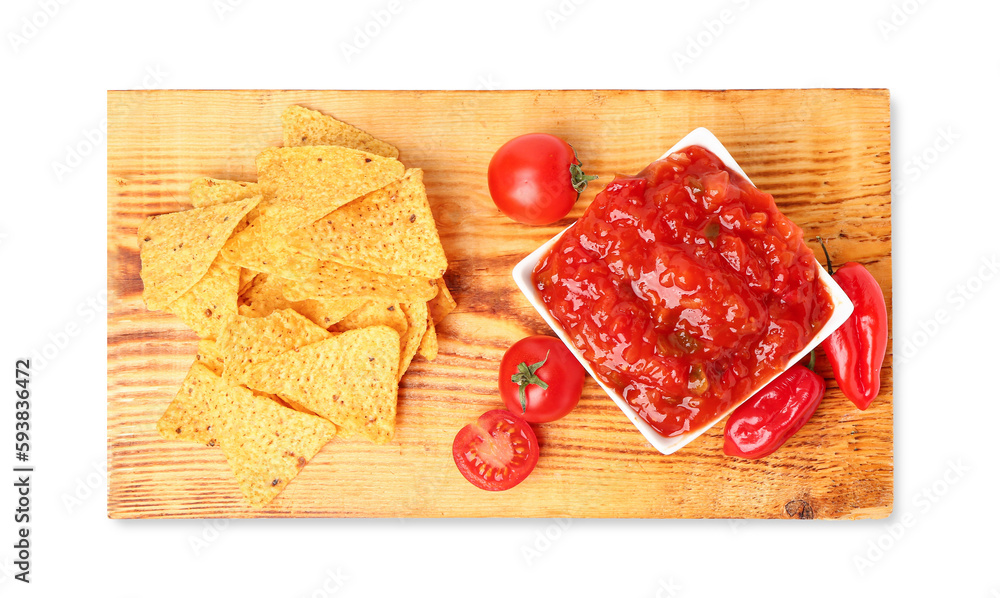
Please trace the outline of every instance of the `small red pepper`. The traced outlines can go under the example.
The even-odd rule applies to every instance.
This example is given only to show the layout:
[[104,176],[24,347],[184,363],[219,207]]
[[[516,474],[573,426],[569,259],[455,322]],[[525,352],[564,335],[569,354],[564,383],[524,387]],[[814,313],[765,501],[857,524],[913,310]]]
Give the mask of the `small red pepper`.
[[757,459],[769,455],[779,448],[809,420],[822,400],[826,387],[824,379],[812,370],[815,360],[815,353],[811,353],[809,367],[794,365],[739,407],[732,414],[726,423],[723,449],[727,455],[749,459]]
[[867,409],[879,393],[880,379],[880,370],[883,364],[888,341],[888,320],[885,299],[878,282],[864,266],[855,262],[847,262],[834,275],[828,252],[823,244],[828,268],[836,282],[843,289],[854,305],[854,310],[849,319],[821,344],[832,367],[838,385],[847,397],[861,410]]

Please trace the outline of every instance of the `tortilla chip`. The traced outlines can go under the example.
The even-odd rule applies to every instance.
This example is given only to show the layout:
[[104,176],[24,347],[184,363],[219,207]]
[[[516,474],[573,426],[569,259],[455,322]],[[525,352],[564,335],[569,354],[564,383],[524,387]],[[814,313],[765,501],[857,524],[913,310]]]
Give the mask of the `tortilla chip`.
[[195,360],[220,377],[223,372],[223,355],[219,350],[216,341],[203,339],[198,342],[198,351]]
[[273,251],[269,248],[267,234],[264,229],[265,225],[259,217],[249,223],[245,228],[237,232],[226,242],[221,251],[221,255],[231,262],[245,268],[259,272],[272,272],[274,265],[283,263],[288,258],[285,251]]
[[223,421],[224,435],[221,441],[222,449],[246,500],[254,507],[261,507],[272,501],[300,471],[337,433],[337,428],[325,419],[282,406],[270,399],[256,395],[241,387],[229,387],[230,391],[217,396],[219,417]]
[[354,298],[320,298],[293,302],[293,309],[318,325],[328,329],[341,321],[347,315],[364,305],[366,299]]
[[427,301],[437,294],[438,288],[435,282],[430,279],[376,273],[328,261],[321,261],[295,254],[285,264],[272,268],[282,287],[282,293],[288,300],[297,301],[313,298],[342,298],[379,297],[399,301]]
[[291,232],[284,240],[288,249],[324,260],[331,260],[347,265],[381,273],[430,278],[441,277],[448,266],[423,184],[423,172],[419,169],[409,169],[403,178],[333,211],[312,224]]
[[218,412],[216,395],[228,393],[230,388],[251,392],[243,387],[231,387],[222,381],[219,372],[213,371],[213,361],[200,358],[202,350],[212,351],[206,343],[216,344],[211,341],[202,341],[199,345],[199,355],[191,366],[179,391],[157,424],[158,431],[163,438],[192,441],[211,446],[219,446],[224,435],[224,424]]
[[401,177],[404,172],[403,165],[397,160],[347,148],[332,146],[268,148],[257,156],[258,181],[265,199],[261,205],[261,216],[257,222],[263,222],[268,244],[280,242],[281,236],[295,229],[312,223],[334,210]]
[[160,435],[166,439],[187,440],[213,446],[217,444],[216,439],[221,431],[211,413],[208,396],[216,389],[211,377],[215,375],[201,362],[194,361],[179,391],[157,423],[157,429]]
[[181,318],[200,338],[213,340],[217,338],[227,321],[237,314],[239,267],[224,260],[220,257],[215,260],[205,275],[189,290],[168,306],[167,310]]
[[395,330],[400,336],[404,335],[408,326],[406,318],[398,303],[382,300],[366,300],[363,305],[346,316],[334,325],[334,330],[341,332],[356,329],[379,325],[385,325]]
[[[266,362],[287,351],[326,339],[331,336],[326,330],[290,309],[281,309],[261,318],[249,318],[237,315],[221,333],[218,340],[218,348],[224,357],[224,380],[229,384],[244,384],[251,388],[258,388],[247,382],[247,373],[256,366]],[[272,392],[265,389],[257,389],[266,392]]]
[[256,183],[225,180],[204,177],[193,180],[189,188],[189,197],[195,208],[210,206],[242,200],[260,195],[260,189]]
[[435,326],[432,319],[429,317],[426,331],[417,349],[417,353],[430,361],[436,359],[438,352],[438,343]]
[[[275,400],[285,404],[290,408],[300,412],[305,413],[312,415],[316,415],[315,413],[300,404],[290,400],[284,400],[277,396],[278,395],[269,394],[265,396],[271,397]],[[339,434],[339,428],[338,431]]]
[[245,292],[241,296],[240,315],[251,317],[264,317],[279,309],[292,309],[323,328],[329,328],[351,313],[364,305],[367,301],[363,298],[327,299],[309,299],[301,301],[289,301],[281,294],[281,285],[272,277],[267,274],[260,274]]
[[446,285],[444,278],[440,278],[435,281],[439,291],[436,296],[428,301],[428,307],[434,324],[438,324],[450,313],[458,306]]
[[378,443],[388,442],[394,434],[397,391],[397,374],[400,342],[398,334],[387,326],[374,326],[345,332],[323,341],[290,351],[257,366],[248,372],[248,382],[251,387],[276,394],[287,401],[293,401],[330,420],[349,434],[359,434]]
[[397,158],[399,154],[397,148],[379,140],[358,128],[316,111],[300,106],[294,105],[287,107],[281,116],[284,142],[285,147],[317,145],[327,145],[347,147],[390,158]]
[[285,309],[294,309],[294,302],[286,300],[281,293],[281,287],[271,275],[265,273],[257,276],[251,284],[239,296],[239,313],[244,316],[255,318],[265,317],[278,310]]
[[200,362],[194,362],[177,396],[157,424],[158,430],[165,438],[190,440],[221,447],[245,497],[252,506],[260,507],[273,500],[319,450],[337,434],[337,428],[324,419],[285,407],[266,397],[256,395],[242,386],[229,386]]
[[241,294],[246,291],[259,273],[255,271],[245,268],[240,268],[239,289],[239,293]]
[[249,210],[253,209],[260,201],[260,196],[239,201],[147,218],[139,227],[138,234],[141,262],[141,277],[144,285],[143,299],[150,310],[161,310],[185,293],[204,276],[233,231]]
[[401,348],[398,379],[402,378],[409,366],[420,345],[428,324],[428,311],[427,304],[422,302],[415,303],[405,303],[401,305],[403,311],[407,318],[408,328],[406,334],[401,337],[402,350]]

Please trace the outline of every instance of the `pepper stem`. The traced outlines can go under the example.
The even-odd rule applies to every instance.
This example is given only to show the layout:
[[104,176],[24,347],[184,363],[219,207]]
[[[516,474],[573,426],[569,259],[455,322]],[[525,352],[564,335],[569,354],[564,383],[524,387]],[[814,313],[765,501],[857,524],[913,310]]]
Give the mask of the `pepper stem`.
[[816,350],[811,351],[809,361],[807,367],[810,371],[815,371],[816,355]]
[[830,256],[828,251],[823,240],[820,236],[815,237],[820,243],[824,253],[826,260],[827,264],[827,268],[830,275],[833,275],[834,273]]

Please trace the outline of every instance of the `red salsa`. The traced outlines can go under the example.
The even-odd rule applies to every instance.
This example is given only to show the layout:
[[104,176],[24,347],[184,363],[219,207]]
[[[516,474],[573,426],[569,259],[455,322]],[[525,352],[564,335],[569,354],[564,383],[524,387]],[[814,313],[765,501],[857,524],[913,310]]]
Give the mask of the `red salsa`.
[[751,393],[807,345],[833,312],[831,297],[819,280],[817,264],[800,228],[779,212],[772,196],[759,190],[706,149],[694,145],[655,162],[634,178],[618,177],[600,193],[578,221],[558,241],[533,272],[533,280],[549,310],[606,385],[617,390],[644,420],[666,437],[701,428]]

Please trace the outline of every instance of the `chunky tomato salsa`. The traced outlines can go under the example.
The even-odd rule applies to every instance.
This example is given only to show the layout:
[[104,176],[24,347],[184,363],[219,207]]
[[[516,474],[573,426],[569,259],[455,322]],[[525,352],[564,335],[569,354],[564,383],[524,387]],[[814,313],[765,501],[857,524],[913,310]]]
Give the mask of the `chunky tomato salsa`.
[[558,241],[533,272],[533,280],[551,314],[560,323],[604,383],[618,391],[644,420],[666,437],[703,427],[752,392],[806,346],[833,311],[831,298],[818,278],[818,266],[798,227],[779,212],[771,195],[760,191],[707,150],[694,145],[655,162],[634,178],[617,178],[600,193],[578,221]]

